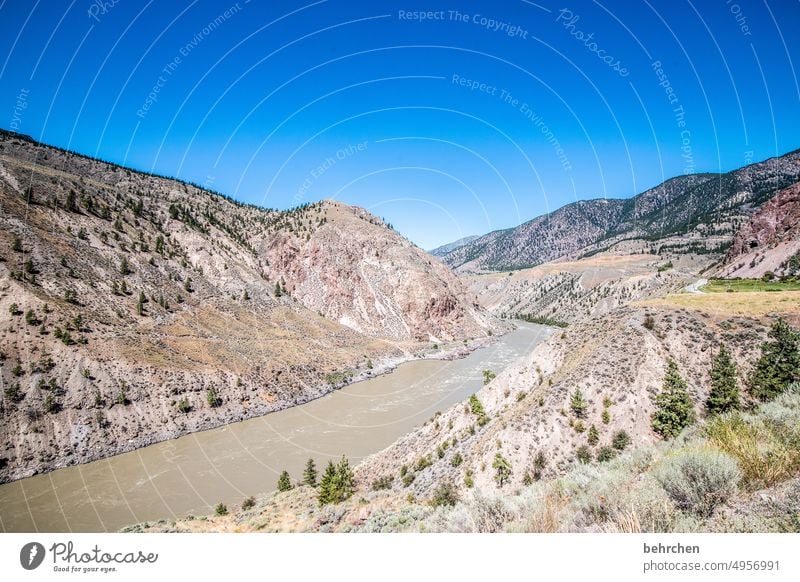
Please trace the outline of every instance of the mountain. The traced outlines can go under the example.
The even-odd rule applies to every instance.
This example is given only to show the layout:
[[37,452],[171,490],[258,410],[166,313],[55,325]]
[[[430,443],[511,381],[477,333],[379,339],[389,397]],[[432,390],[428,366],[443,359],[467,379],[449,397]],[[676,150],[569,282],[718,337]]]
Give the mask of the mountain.
[[722,276],[729,277],[757,278],[771,272],[777,276],[800,276],[800,182],[781,191],[759,208],[734,237],[726,259],[727,267],[722,270]]
[[477,239],[480,236],[474,235],[472,236],[464,237],[454,242],[446,244],[429,251],[429,254],[439,257],[445,255],[450,252],[462,247],[467,244]]
[[456,275],[366,211],[332,202],[316,203],[285,212],[244,205],[193,185],[139,172],[43,145],[18,134],[1,132],[0,143],[0,380],[2,387],[0,441],[0,481],[94,459],[308,401],[358,377],[379,372],[430,347],[430,342],[459,343],[508,328],[473,304]]
[[651,245],[662,243],[674,248],[699,253],[722,253],[727,247],[734,232],[752,213],[754,208],[768,200],[775,192],[800,180],[800,150],[723,174],[696,174],[673,178],[630,199],[600,199],[575,202],[511,229],[492,232],[442,256],[443,263],[460,270],[476,272],[520,269],[559,259],[575,258],[607,250],[624,241],[636,240]]

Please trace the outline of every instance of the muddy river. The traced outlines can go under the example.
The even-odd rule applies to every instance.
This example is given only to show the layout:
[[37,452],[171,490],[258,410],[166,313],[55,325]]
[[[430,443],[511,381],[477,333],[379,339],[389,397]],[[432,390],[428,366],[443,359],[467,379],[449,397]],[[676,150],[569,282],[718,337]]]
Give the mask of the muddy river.
[[320,473],[329,459],[347,455],[353,463],[382,449],[438,412],[464,399],[481,387],[484,368],[499,372],[549,336],[548,328],[520,323],[519,328],[499,339],[494,345],[476,351],[456,361],[420,360],[401,364],[394,372],[345,387],[315,401],[279,412],[165,442],[95,462],[62,469],[0,486],[0,531],[61,532],[91,532],[114,531],[136,522],[210,514],[219,501],[234,509],[244,498],[274,491],[280,471],[286,468],[297,481],[309,456],[315,459]]

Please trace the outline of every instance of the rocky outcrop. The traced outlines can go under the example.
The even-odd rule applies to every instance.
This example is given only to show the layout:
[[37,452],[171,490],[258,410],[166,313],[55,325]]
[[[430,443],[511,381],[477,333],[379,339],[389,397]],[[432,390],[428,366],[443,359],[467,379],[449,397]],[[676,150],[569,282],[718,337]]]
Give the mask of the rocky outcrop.
[[800,237],[800,182],[781,191],[763,205],[759,209],[742,227],[734,237],[727,259],[732,260],[757,248],[762,249],[784,242],[790,241]]
[[784,277],[800,275],[800,182],[781,191],[766,203],[746,222],[735,236],[724,265],[720,270],[721,277],[760,278],[766,276]]

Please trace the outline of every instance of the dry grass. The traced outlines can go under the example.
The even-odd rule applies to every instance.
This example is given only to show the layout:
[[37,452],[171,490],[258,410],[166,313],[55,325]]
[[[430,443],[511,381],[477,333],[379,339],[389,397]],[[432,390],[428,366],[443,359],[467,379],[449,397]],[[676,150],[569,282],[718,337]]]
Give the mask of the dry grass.
[[790,478],[800,472],[800,450],[789,441],[784,431],[761,420],[749,419],[739,414],[712,419],[706,428],[706,432],[712,445],[737,459],[738,463],[743,475],[742,484],[751,491],[770,486]]
[[800,313],[800,291],[783,291],[777,292],[719,293],[697,294],[686,293],[669,295],[664,297],[640,302],[639,305],[646,305],[684,308],[729,316],[743,316],[756,317],[774,313],[789,314],[795,314]]

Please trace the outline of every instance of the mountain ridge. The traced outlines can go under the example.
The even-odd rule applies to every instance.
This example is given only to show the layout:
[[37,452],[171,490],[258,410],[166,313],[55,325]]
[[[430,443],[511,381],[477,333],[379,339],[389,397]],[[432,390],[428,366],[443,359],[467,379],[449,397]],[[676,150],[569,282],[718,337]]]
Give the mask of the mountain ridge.
[[[512,228],[491,232],[441,257],[444,263],[460,271],[473,272],[513,270],[535,266],[549,261],[572,258],[606,250],[623,240],[659,241],[696,231],[705,236],[720,236],[727,245],[733,233],[751,212],[751,207],[764,202],[773,192],[800,180],[800,149],[722,174],[707,173],[676,176],[631,198],[590,199],[573,202]],[[714,246],[708,252],[723,252],[721,248]]]

